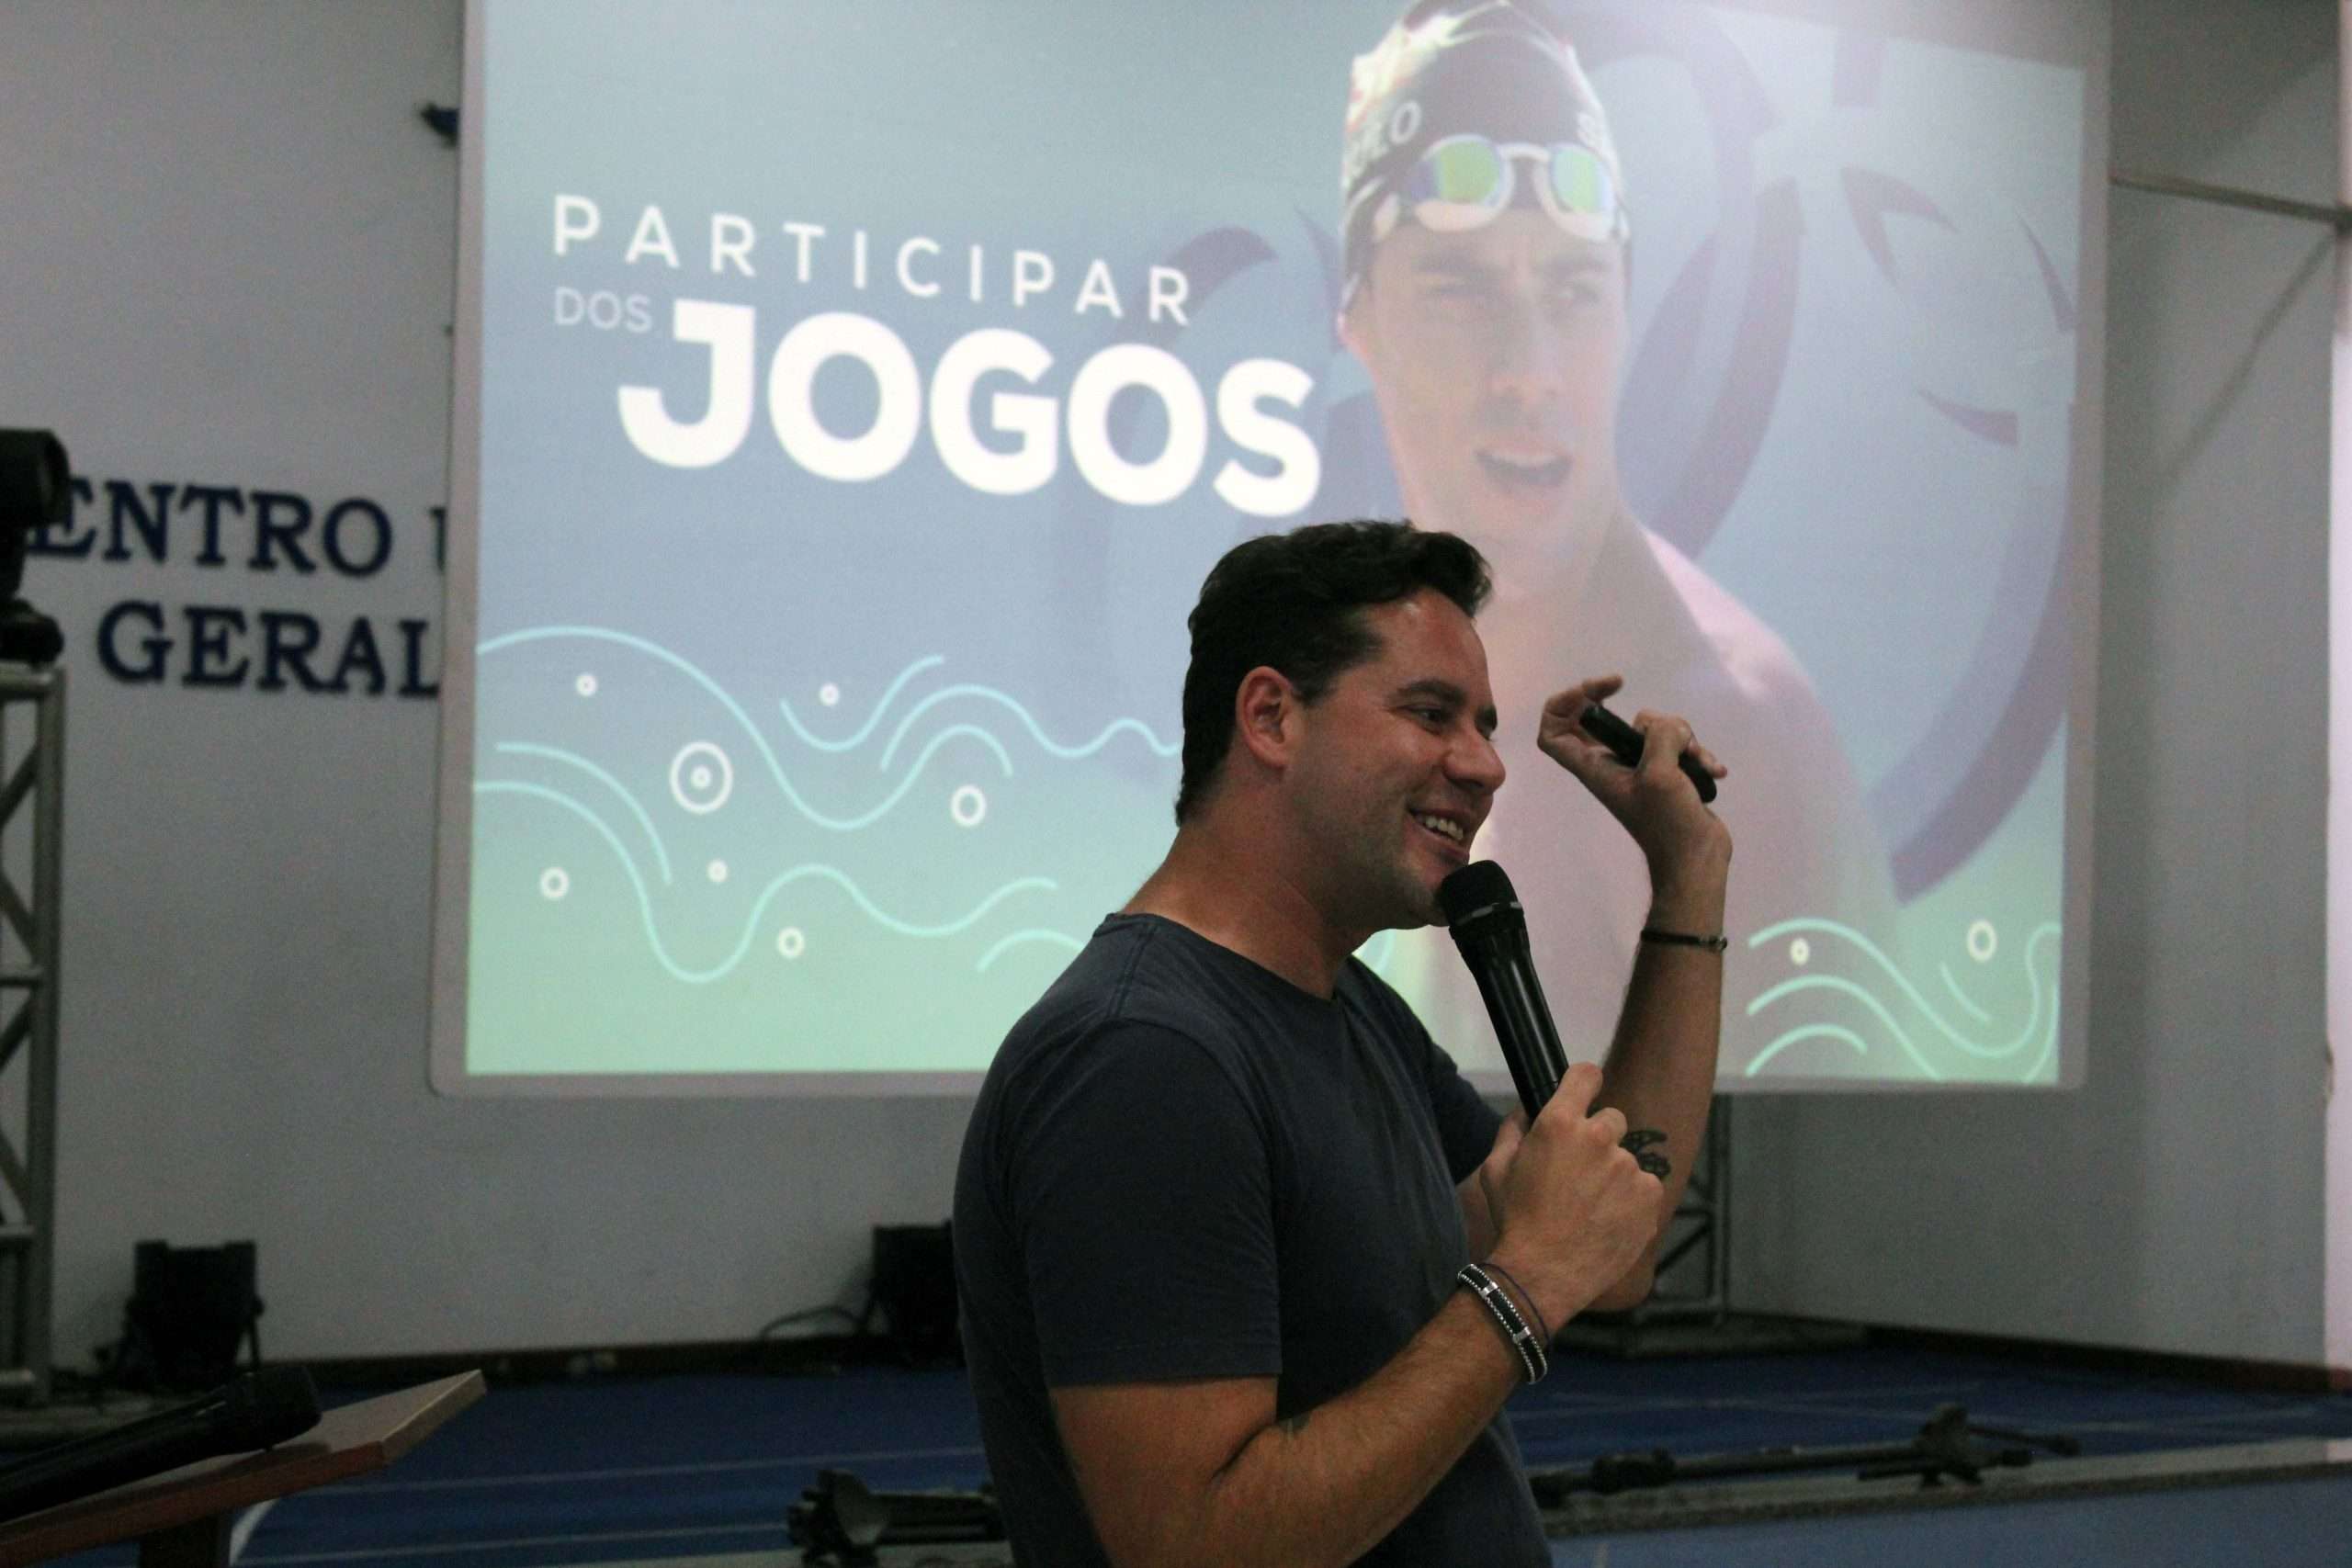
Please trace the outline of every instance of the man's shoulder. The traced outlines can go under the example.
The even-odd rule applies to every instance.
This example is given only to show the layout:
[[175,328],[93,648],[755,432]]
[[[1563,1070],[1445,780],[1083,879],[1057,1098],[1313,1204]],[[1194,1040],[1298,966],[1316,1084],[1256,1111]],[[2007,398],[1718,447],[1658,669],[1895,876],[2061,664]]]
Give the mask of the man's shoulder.
[[1214,969],[1171,923],[1147,917],[1114,916],[1107,918],[1073,961],[1009,1032],[989,1070],[989,1077],[1008,1080],[1052,1065],[1077,1052],[1113,1052],[1132,1048],[1181,1050],[1188,1045],[1204,1059],[1227,1056],[1241,1026],[1229,995],[1222,994]]
[[1697,653],[1670,671],[1658,706],[1679,705],[1702,736],[1733,769],[1734,805],[1721,809],[1749,844],[1734,884],[1736,903],[1752,906],[1760,890],[1769,891],[1772,904],[1846,908],[1859,923],[1866,911],[1885,908],[1889,896],[1885,857],[1860,784],[1835,721],[1801,662],[1780,635],[1672,544],[1648,533],[1650,552],[1695,626]]
[[999,1061],[1137,1021],[1137,1013],[1150,1013],[1148,967],[1156,934],[1146,927],[1114,917],[1105,919],[1059,976],[1013,1025],[999,1053]]
[[1690,616],[1697,633],[1710,656],[1713,672],[1749,699],[1779,705],[1795,699],[1818,709],[1821,703],[1809,676],[1784,639],[1729,591],[1670,542],[1645,528],[1645,536],[1654,559]]

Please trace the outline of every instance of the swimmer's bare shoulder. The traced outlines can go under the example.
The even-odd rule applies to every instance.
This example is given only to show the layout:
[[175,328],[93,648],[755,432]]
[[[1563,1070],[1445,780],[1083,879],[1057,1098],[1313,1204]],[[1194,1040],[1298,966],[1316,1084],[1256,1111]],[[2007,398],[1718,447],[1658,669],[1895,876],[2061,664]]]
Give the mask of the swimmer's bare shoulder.
[[1773,727],[1804,744],[1836,746],[1836,728],[1809,675],[1781,637],[1670,543],[1650,532],[1646,536],[1653,554],[1671,587],[1689,612],[1712,656],[1713,667],[1699,683],[1723,686],[1709,694],[1728,697],[1737,711],[1769,715]]

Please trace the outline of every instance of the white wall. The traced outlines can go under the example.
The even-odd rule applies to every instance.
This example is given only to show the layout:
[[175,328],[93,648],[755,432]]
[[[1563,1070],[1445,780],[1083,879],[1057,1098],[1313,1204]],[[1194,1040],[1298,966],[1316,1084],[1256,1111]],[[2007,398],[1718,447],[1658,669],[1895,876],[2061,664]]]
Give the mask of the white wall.
[[[961,1103],[440,1101],[424,1087],[434,705],[409,699],[121,685],[95,668],[96,618],[121,599],[301,610],[329,624],[438,615],[426,510],[443,498],[456,159],[415,121],[418,103],[457,97],[458,0],[272,5],[56,0],[9,6],[0,74],[0,423],[57,426],[85,475],[373,497],[401,528],[391,564],[365,582],[231,566],[37,560],[28,588],[73,636],[59,1303],[59,1353],[75,1361],[114,1331],[137,1238],[259,1240],[274,1355],[727,1338],[854,1286],[870,1224],[944,1216]],[[1960,1329],[2304,1361],[2321,1355],[2326,378],[2330,298],[2323,236],[2308,226],[2120,192],[2114,202],[2098,797],[2089,1085],[2076,1097],[1743,1102],[1739,1283],[1747,1304]],[[2335,189],[2335,13],[2324,0],[2120,0],[2116,161],[2322,198]]]
[[456,101],[460,64],[458,0],[251,5],[59,0],[9,6],[0,52],[0,424],[57,427],[84,475],[373,497],[400,528],[391,562],[367,581],[249,570],[250,533],[229,531],[226,567],[200,568],[178,518],[170,563],[35,560],[27,590],[71,635],[57,1352],[74,1364],[118,1329],[136,1240],[258,1240],[272,1355],[741,1338],[779,1312],[853,1292],[870,1224],[944,1219],[962,1105],[441,1101],[425,1089],[428,898],[435,709],[429,700],[122,685],[98,670],[92,642],[103,609],[123,599],[301,610],[338,628],[353,615],[439,618],[427,510],[444,499],[457,160],[416,118],[420,103]]
[[[2118,189],[2111,201],[2092,920],[2068,939],[2090,943],[2089,1081],[2077,1095],[1740,1104],[1736,1284],[1742,1305],[1919,1326],[2310,1364],[2323,1359],[2329,367],[2335,284],[2332,238],[2314,224]],[[2322,0],[2117,0],[2111,89],[2113,164],[2324,202],[2336,191],[2337,9]]]

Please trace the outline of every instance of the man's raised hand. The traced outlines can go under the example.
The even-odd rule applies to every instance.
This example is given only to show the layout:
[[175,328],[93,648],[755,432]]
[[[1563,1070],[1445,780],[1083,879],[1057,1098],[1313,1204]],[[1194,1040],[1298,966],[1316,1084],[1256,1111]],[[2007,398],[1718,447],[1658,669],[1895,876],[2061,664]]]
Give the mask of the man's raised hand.
[[1720,888],[1732,852],[1728,829],[1702,802],[1679,763],[1686,750],[1718,780],[1728,776],[1728,770],[1693,738],[1690,725],[1679,716],[1644,708],[1631,721],[1645,739],[1639,765],[1628,768],[1582,728],[1584,708],[1614,694],[1623,685],[1622,677],[1607,675],[1586,680],[1554,694],[1544,705],[1539,720],[1538,747],[1566,769],[1624,826],[1649,862],[1655,889],[1680,903],[1703,887]]

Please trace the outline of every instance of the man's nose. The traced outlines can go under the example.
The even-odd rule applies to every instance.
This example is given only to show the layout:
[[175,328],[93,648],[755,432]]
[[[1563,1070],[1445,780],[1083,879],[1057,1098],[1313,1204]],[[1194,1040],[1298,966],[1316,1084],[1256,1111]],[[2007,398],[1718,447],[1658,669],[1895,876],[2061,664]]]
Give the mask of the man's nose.
[[1566,349],[1558,329],[1532,301],[1514,298],[1499,306],[1488,326],[1488,379],[1490,393],[1528,404],[1559,397],[1566,383]]
[[1498,790],[1504,780],[1506,770],[1502,757],[1490,738],[1472,732],[1466,740],[1454,748],[1449,761],[1449,774],[1458,785],[1480,795],[1489,795]]

